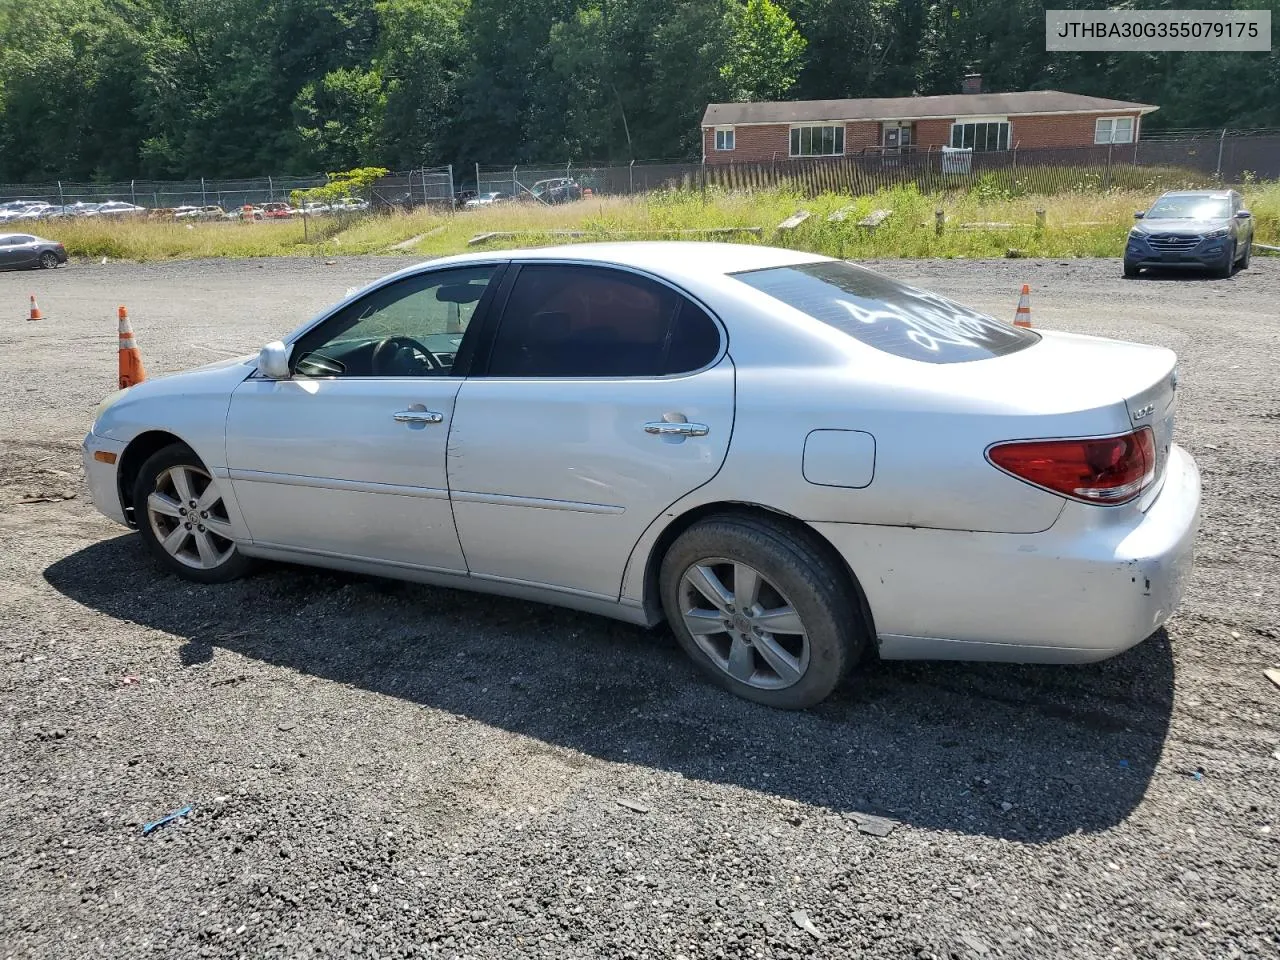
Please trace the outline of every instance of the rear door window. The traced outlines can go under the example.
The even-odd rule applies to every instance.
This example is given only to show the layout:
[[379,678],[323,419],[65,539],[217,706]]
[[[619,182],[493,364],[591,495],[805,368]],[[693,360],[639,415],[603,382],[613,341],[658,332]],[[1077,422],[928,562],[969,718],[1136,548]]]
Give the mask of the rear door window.
[[742,272],[732,275],[738,280],[874,348],[899,357],[934,363],[952,363],[986,359],[1016,352],[1039,341],[1038,333],[991,318],[940,296],[907,285],[844,261],[828,261]]
[[496,377],[652,377],[691,372],[706,366],[718,355],[721,343],[719,328],[706,312],[672,288],[645,277],[613,268],[575,265],[525,264],[520,269],[496,333],[487,374]]

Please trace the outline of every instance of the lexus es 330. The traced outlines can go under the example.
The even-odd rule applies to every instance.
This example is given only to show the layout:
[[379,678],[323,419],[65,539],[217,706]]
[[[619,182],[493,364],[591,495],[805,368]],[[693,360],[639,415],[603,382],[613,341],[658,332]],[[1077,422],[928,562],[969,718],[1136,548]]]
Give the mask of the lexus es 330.
[[758,246],[640,243],[474,254],[433,261],[380,279],[253,356],[142,383],[105,400],[85,441],[85,464],[95,503],[109,517],[134,527],[165,569],[201,583],[241,576],[259,559],[292,561],[555,603],[650,626],[666,620],[689,656],[716,681],[738,694],[777,707],[802,708],[826,698],[863,656],[1069,663],[1103,659],[1143,640],[1171,616],[1188,573],[1199,512],[1200,480],[1194,460],[1174,442],[1176,356],[1163,348],[1015,327],[844,261]]

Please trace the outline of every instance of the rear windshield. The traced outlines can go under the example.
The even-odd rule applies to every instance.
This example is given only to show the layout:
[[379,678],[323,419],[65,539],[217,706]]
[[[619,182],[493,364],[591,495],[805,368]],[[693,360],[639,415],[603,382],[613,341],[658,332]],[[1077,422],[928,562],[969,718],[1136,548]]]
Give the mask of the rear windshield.
[[952,363],[986,359],[1015,352],[1038,342],[1040,336],[1032,331],[990,318],[949,300],[842,261],[828,261],[735,273],[734,278],[876,349],[900,357],[932,363]]

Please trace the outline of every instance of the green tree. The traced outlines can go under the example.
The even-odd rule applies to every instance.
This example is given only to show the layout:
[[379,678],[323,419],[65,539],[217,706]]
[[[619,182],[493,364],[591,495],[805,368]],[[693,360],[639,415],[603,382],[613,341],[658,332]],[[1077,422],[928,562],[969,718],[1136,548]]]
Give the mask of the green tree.
[[730,100],[733,94],[720,69],[731,42],[730,11],[735,0],[684,0],[676,4],[655,31],[649,56],[652,72],[651,101],[660,108],[645,116],[645,136],[653,145],[649,157],[699,156],[701,149],[700,119],[708,103]]
[[729,13],[729,35],[728,56],[719,71],[735,100],[782,100],[798,78],[806,42],[785,10],[770,0],[747,0],[744,5],[732,7]]
[[383,78],[385,98],[379,131],[382,159],[398,167],[408,167],[437,162],[449,155],[452,145],[450,128],[459,110],[458,91],[465,52],[460,27],[466,0],[383,0],[377,4],[378,34],[374,65]]
[[376,70],[366,71],[355,68],[340,68],[326,74],[320,81],[305,84],[295,100],[294,109],[298,131],[310,162],[327,169],[352,166],[372,161],[382,148],[381,127],[386,101],[381,75]]

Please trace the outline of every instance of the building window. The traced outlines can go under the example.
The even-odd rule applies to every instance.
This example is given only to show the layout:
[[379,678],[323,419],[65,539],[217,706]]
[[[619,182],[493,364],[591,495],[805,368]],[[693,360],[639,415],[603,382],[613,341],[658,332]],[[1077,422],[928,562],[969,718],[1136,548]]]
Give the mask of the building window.
[[1122,143],[1131,143],[1134,139],[1134,117],[1117,117],[1115,118],[1098,118],[1095,125],[1095,144]]
[[841,125],[806,125],[792,126],[790,130],[790,155],[794,157],[801,156],[843,156],[845,128]]
[[976,152],[1008,150],[1010,142],[1010,123],[1006,120],[994,120],[990,121],[954,122],[951,130],[950,147],[955,148],[968,148]]
[[715,151],[732,151],[735,147],[735,131],[733,127],[721,127],[715,129]]

